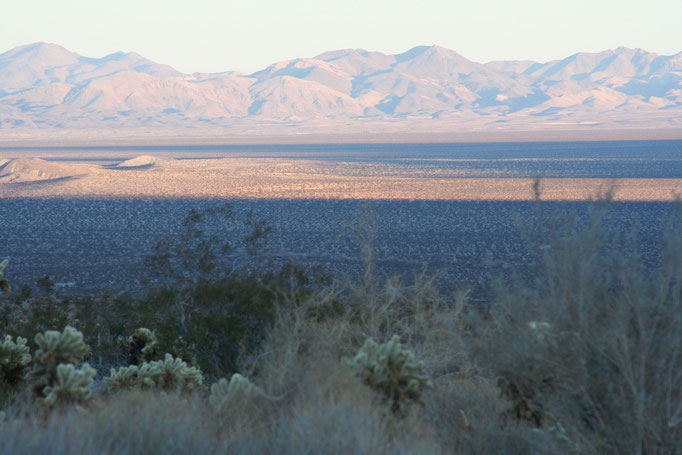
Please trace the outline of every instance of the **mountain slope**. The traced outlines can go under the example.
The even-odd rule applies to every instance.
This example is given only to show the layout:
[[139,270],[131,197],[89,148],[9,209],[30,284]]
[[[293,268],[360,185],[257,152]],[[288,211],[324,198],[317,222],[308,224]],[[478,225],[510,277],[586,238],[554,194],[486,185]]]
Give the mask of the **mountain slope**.
[[619,48],[596,53],[578,53],[565,58],[544,63],[529,61],[499,61],[483,64],[471,61],[454,51],[437,46],[418,46],[400,54],[390,55],[358,49],[330,51],[317,56],[275,63],[260,71],[249,75],[232,72],[213,74],[184,74],[167,65],[155,63],[133,52],[118,52],[99,58],[83,57],[55,44],[36,43],[15,48],[0,54],[0,130],[7,132],[28,128],[38,129],[53,128],[58,129],[144,127],[161,129],[223,127],[244,121],[263,122],[327,122],[330,126],[340,121],[387,122],[421,119],[437,122],[444,119],[459,119],[461,127],[474,124],[484,127],[531,124],[610,124],[622,128],[643,122],[674,123],[682,116],[682,53],[664,56],[638,49]]

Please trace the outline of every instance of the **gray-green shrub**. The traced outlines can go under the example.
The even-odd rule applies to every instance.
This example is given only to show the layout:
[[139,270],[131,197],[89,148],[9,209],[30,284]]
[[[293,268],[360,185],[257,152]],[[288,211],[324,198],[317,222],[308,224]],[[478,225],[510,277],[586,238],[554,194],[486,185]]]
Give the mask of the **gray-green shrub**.
[[542,226],[530,225],[537,237],[531,242],[538,257],[538,277],[532,284],[501,285],[490,323],[481,334],[482,345],[479,356],[499,378],[503,390],[515,404],[515,416],[552,430],[568,446],[585,453],[650,453],[673,454],[682,446],[682,235],[682,226],[677,219],[666,235],[659,263],[646,265],[638,250],[635,235],[618,235],[603,228],[604,206],[598,204],[582,224],[569,214],[554,213],[545,217]]

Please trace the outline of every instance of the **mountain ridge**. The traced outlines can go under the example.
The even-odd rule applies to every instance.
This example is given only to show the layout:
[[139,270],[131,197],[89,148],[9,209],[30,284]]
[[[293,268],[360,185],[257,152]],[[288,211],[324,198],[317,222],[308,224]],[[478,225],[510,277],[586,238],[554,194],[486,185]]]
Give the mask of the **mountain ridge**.
[[256,127],[277,124],[301,127],[311,122],[326,123],[331,130],[341,125],[416,120],[426,125],[446,122],[454,128],[513,129],[565,124],[626,128],[634,125],[677,126],[682,115],[682,52],[666,56],[639,49],[621,47],[594,53],[579,52],[561,59],[542,62],[515,60],[477,63],[452,50],[438,46],[416,46],[398,55],[357,49],[343,49],[325,52],[314,57],[279,61],[251,74],[232,72],[186,74],[132,52],[115,52],[99,58],[81,56],[53,43],[32,43],[0,53],[0,129],[5,135],[20,130],[53,129],[57,130],[141,128],[163,129],[221,129],[248,121]]

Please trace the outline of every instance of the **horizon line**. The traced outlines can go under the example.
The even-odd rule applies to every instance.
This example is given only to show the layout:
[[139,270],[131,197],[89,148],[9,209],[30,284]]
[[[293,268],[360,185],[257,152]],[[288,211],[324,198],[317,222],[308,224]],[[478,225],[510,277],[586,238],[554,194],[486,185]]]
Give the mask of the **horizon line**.
[[[437,44],[426,45],[420,44],[398,53],[385,53],[381,51],[369,50],[361,48],[343,48],[328,50],[311,57],[297,57],[289,59],[277,60],[258,70],[249,72],[245,71],[230,69],[214,72],[195,71],[191,72],[183,72],[168,64],[164,63],[159,63],[168,66],[172,68],[180,73],[188,75],[201,74],[211,74],[238,73],[246,75],[251,75],[277,64],[299,60],[317,60],[319,56],[329,53],[345,51],[349,51],[373,53],[378,53],[387,56],[398,56],[403,55],[420,48],[429,49],[436,48],[448,51],[453,52],[471,62],[484,65],[492,63],[509,62],[531,62],[543,65],[552,62],[558,62],[570,58],[579,54],[597,54],[612,51],[624,50],[635,51],[642,51],[664,57],[670,57],[682,54],[682,50],[671,54],[662,54],[639,47],[629,47],[621,45],[614,48],[609,48],[594,52],[582,51],[575,52],[562,58],[557,58],[544,61],[538,61],[531,59],[499,59],[482,62],[478,62],[470,59],[457,51]],[[81,54],[57,43],[45,41],[36,41],[36,42],[15,46],[8,49],[0,53],[0,56],[19,49],[24,49],[41,45],[46,45],[55,46],[77,55],[82,58],[97,60],[101,60],[116,55],[127,55],[134,54],[158,64],[158,61],[154,61],[134,50],[128,51],[118,50],[106,54],[100,57],[93,57]]]

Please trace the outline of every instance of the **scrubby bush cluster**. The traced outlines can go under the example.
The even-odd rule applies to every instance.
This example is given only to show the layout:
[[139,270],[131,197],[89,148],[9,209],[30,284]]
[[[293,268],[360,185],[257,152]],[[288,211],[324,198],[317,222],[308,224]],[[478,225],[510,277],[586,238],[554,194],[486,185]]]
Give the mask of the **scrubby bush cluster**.
[[0,345],[0,380],[5,383],[12,386],[20,383],[23,379],[25,371],[31,360],[30,349],[26,344],[27,340],[25,338],[17,337],[15,342],[10,335],[6,335],[3,342]]
[[121,347],[124,354],[127,358],[129,365],[138,365],[143,362],[149,362],[155,360],[159,360],[161,356],[159,348],[159,344],[156,335],[153,331],[143,327],[135,329],[132,335],[120,341]]
[[573,217],[554,213],[535,231],[539,267],[533,286],[506,286],[500,289],[487,328],[490,336],[479,338],[479,359],[497,377],[502,391],[513,404],[511,417],[553,431],[572,446],[589,453],[674,453],[682,441],[682,264],[682,239],[679,218],[663,240],[662,253],[656,264],[646,268],[633,233],[608,232],[600,227],[608,207],[595,205],[585,226],[581,228]]
[[6,335],[3,342],[0,345],[0,407],[6,401],[10,394],[16,391],[19,386],[23,383],[26,370],[31,361],[30,348],[26,345],[27,339],[18,336],[14,342],[10,335]]
[[3,278],[5,268],[6,268],[9,263],[9,259],[4,259],[0,264],[0,290],[6,293],[11,293],[11,289],[8,278]]
[[[10,334],[0,346],[0,381],[13,397],[0,403],[7,415],[0,425],[0,453],[45,453],[212,453],[507,454],[607,453],[676,455],[682,445],[682,241],[680,220],[675,219],[656,262],[644,262],[633,235],[606,231],[600,225],[608,207],[598,203],[588,219],[579,220],[565,213],[539,213],[536,224],[525,219],[523,229],[538,266],[533,277],[491,283],[484,299],[472,300],[467,290],[441,296],[431,276],[419,276],[410,284],[395,278],[381,281],[374,275],[371,245],[364,246],[368,272],[359,282],[316,280],[295,266],[267,274],[219,269],[214,241],[204,237],[197,226],[206,219],[202,213],[189,214],[184,247],[169,241],[154,254],[181,274],[140,298],[104,298],[65,301],[53,295],[34,298],[20,304],[5,297],[0,329]],[[182,258],[204,258],[189,275],[180,273]],[[81,328],[52,332],[54,321]],[[86,360],[100,371],[111,371],[107,377],[97,376]],[[32,344],[20,337],[39,332]]]

